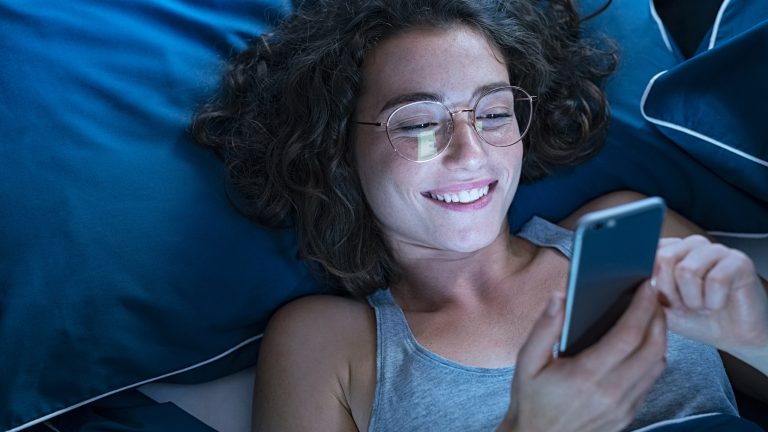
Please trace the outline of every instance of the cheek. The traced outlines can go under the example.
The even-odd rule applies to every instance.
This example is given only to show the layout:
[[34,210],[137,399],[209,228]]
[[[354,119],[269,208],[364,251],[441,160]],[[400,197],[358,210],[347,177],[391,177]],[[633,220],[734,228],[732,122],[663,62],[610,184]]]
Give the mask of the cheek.
[[506,156],[508,164],[515,173],[515,176],[519,178],[523,163],[524,149],[522,144],[518,143],[509,148],[505,156]]
[[366,201],[373,207],[378,196],[383,189],[386,181],[389,176],[390,156],[386,151],[388,144],[366,134],[359,134],[356,141],[354,159],[357,172]]
[[418,174],[415,170],[420,167],[400,157],[391,150],[388,143],[371,143],[387,147],[374,149],[364,147],[359,148],[365,153],[360,153],[356,159],[357,163],[357,172],[366,201],[379,219],[393,216],[389,213],[401,211],[405,202],[412,202],[412,196],[418,192]]

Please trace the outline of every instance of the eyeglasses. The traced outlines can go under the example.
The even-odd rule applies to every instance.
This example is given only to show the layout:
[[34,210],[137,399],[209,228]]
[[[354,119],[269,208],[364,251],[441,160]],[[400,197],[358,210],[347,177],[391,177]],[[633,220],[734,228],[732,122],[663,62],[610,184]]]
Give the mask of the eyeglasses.
[[506,86],[493,89],[483,94],[476,102],[473,108],[450,111],[444,104],[434,101],[417,101],[399,107],[390,114],[386,122],[354,122],[361,125],[384,126],[390,143],[397,154],[406,159],[415,162],[425,162],[436,158],[450,145],[453,135],[455,113],[471,112],[470,121],[475,131],[484,142],[497,147],[511,146],[521,141],[530,127],[533,111],[533,103],[536,99],[521,88],[513,86]]

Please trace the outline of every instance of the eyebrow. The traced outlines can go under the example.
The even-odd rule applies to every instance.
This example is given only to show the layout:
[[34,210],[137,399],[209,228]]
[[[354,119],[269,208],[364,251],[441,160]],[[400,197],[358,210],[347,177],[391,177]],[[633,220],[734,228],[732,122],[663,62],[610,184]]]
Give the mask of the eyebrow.
[[[440,95],[435,93],[421,92],[416,92],[412,93],[408,93],[395,96],[387,100],[379,112],[380,114],[394,107],[413,102],[423,101],[444,102],[444,98]],[[496,88],[501,87],[509,86],[510,84],[506,82],[500,81],[498,82],[490,83],[477,88],[472,95],[473,100],[477,98],[484,93]]]

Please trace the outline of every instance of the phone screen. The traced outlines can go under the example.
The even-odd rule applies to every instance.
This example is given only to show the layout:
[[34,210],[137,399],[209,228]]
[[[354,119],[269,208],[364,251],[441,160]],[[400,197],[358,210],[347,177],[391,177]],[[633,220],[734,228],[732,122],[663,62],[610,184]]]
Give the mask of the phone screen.
[[664,201],[656,196],[646,199],[587,214],[580,218],[574,236],[574,252],[571,263],[566,300],[566,313],[558,354],[564,356],[574,355],[596,342],[613,326],[627,308],[637,287],[652,274],[654,261],[665,210]]

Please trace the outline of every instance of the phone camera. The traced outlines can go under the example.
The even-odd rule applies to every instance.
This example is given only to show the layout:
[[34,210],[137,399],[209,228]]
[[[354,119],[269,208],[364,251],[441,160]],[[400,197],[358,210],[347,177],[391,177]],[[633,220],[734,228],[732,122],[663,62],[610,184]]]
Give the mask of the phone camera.
[[596,230],[600,230],[606,228],[613,228],[616,224],[616,220],[614,219],[608,219],[610,220],[598,222],[593,225],[593,229]]

